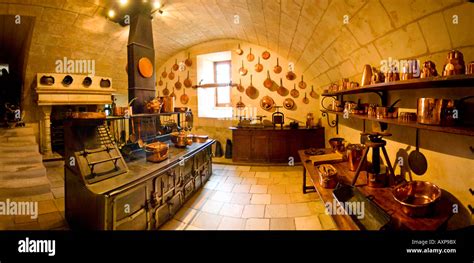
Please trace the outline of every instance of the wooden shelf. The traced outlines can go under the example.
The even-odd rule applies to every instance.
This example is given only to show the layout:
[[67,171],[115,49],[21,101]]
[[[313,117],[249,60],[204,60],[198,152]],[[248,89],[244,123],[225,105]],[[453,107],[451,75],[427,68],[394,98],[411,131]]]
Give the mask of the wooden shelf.
[[346,90],[335,92],[322,93],[322,96],[333,96],[365,93],[374,92],[391,91],[395,90],[418,89],[437,88],[456,87],[461,87],[474,88],[474,75],[452,75],[454,76],[438,77],[432,77],[421,79],[413,79],[400,81],[396,81],[387,83],[380,83],[372,85],[368,85],[360,88]]
[[[429,125],[420,124],[415,121],[403,121],[396,118],[390,119],[379,119],[365,115],[350,114],[348,119],[353,118],[365,120],[374,121],[381,123],[392,124],[402,126],[410,127],[420,129],[446,133],[452,134],[456,134],[470,136],[474,136],[474,127],[470,127],[456,126],[449,127]],[[330,111],[326,110],[322,110],[320,111],[327,114],[331,113],[343,116],[343,112]]]

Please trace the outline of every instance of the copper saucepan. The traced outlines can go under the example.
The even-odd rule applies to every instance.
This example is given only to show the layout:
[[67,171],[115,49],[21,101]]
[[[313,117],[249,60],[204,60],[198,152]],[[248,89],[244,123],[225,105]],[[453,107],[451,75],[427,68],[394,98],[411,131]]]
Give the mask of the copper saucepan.
[[175,76],[174,72],[171,70],[170,71],[169,75],[168,73],[168,77],[170,80],[174,80]]
[[263,84],[265,85],[263,86],[269,89],[271,89],[273,86],[273,82],[270,77],[269,70],[267,70],[267,77],[264,82]]
[[262,57],[264,60],[268,60],[271,56],[271,54],[266,50],[262,53]]
[[255,71],[257,72],[261,72],[263,70],[263,66],[260,62],[260,57],[258,57],[258,62],[255,66]]
[[179,65],[178,64],[177,59],[175,59],[175,63],[172,67],[173,70],[176,71],[179,69]]
[[187,104],[189,100],[189,98],[187,94],[185,93],[186,89],[183,89],[183,93],[180,98],[180,102],[183,104]]
[[439,187],[432,183],[423,181],[409,181],[411,182],[404,183],[396,187],[392,192],[394,198],[401,206],[404,213],[411,217],[424,217],[432,215],[435,209],[436,202],[441,198],[442,191]]
[[240,43],[239,42],[238,47],[235,51],[236,54],[240,56],[241,55],[245,52],[241,49]]
[[189,76],[189,70],[187,73],[187,77],[184,81],[184,85],[187,89],[188,88],[192,87],[192,82]]
[[290,95],[294,98],[298,98],[299,96],[299,92],[296,88],[296,84],[294,84],[294,88],[291,90]]
[[288,89],[286,89],[283,85],[282,78],[280,78],[280,85],[278,89],[277,88],[277,93],[282,96],[283,96],[283,97],[288,95],[289,92]]
[[190,53],[188,51],[188,56],[186,60],[185,61],[185,65],[189,67],[193,66],[192,65],[192,61],[190,57]]
[[248,72],[248,70],[244,67],[244,63],[242,59],[242,66],[239,70],[239,74],[242,76],[246,76]]
[[245,90],[247,96],[252,99],[256,99],[258,96],[258,90],[253,86],[252,81],[253,76],[251,74],[250,76],[250,80],[251,78],[250,85],[247,87],[246,92]]
[[277,58],[277,64],[274,68],[274,70],[273,68],[274,73],[278,74],[282,72],[282,68],[279,64],[279,58]]
[[175,83],[175,87],[178,91],[179,90],[182,88],[182,85],[180,81],[180,76],[178,76],[177,82]]
[[166,67],[164,67],[164,70],[161,75],[163,78],[166,78],[168,74],[167,75]]
[[250,51],[248,55],[247,54],[247,59],[250,63],[251,62],[255,59],[255,57],[252,53],[252,48],[250,48]]
[[304,78],[302,74],[301,80],[298,85],[300,89],[306,89],[307,85],[305,81],[304,83]]

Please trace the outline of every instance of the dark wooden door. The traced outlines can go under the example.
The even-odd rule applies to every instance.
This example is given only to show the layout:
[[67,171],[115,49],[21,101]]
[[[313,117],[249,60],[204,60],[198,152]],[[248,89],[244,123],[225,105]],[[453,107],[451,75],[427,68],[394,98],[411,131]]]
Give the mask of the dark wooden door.
[[251,157],[251,146],[252,140],[251,133],[249,132],[244,132],[234,131],[233,134],[233,161],[250,161]]
[[255,131],[252,137],[251,148],[251,161],[254,162],[268,162],[269,160],[269,136],[267,132],[263,131]]
[[290,144],[289,137],[289,133],[285,131],[277,131],[279,132],[275,132],[270,135],[269,144],[269,154],[270,162],[281,163],[288,162],[288,158],[290,157],[289,150]]

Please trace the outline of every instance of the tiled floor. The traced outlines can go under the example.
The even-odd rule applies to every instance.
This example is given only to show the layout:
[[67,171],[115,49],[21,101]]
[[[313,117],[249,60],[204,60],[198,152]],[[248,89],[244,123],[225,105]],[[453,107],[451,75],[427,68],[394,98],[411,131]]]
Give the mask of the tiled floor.
[[[302,167],[266,166],[238,166],[213,164],[213,174],[209,180],[178,212],[169,222],[162,226],[161,230],[332,230],[336,228],[332,218],[324,213],[324,206],[316,193],[303,194],[301,189]],[[0,216],[0,230],[10,229],[17,230],[41,229],[46,230],[60,230],[69,229],[64,214],[64,177],[62,165],[47,166],[48,179],[51,185],[52,193],[27,201],[39,201],[39,215],[37,219],[32,219],[28,216]]]
[[302,194],[302,167],[266,166],[240,166],[213,164],[213,174],[208,182],[187,202],[171,220],[161,227],[162,230],[335,230],[336,227],[331,217],[325,214],[324,205],[316,193]]

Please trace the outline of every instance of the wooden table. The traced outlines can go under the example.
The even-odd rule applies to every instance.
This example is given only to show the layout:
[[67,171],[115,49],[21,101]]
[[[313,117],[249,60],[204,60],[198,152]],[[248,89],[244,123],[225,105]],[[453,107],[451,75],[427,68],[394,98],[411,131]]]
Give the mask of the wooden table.
[[[412,218],[403,213],[400,204],[394,200],[392,193],[393,187],[379,188],[374,188],[368,187],[366,173],[362,171],[355,185],[360,192],[366,196],[372,195],[374,197],[373,201],[385,211],[391,215],[391,219],[390,228],[396,229],[415,230],[437,230],[446,227],[446,223],[452,215],[452,205],[453,201],[448,198],[449,194],[443,194],[436,206],[434,216],[427,218]],[[309,174],[313,184],[323,202],[328,202],[333,203],[334,198],[333,193],[333,189],[327,189],[322,187],[319,183],[319,176],[314,166],[322,163],[312,164],[309,158],[310,156],[306,155],[303,150],[299,150],[298,153],[304,166],[303,179]],[[348,170],[348,162],[341,162],[331,164],[338,170],[338,182],[350,185],[355,173]],[[332,216],[339,230],[358,230],[360,229],[354,221],[349,215],[332,215]],[[303,183],[303,192],[306,192],[305,180]],[[324,149],[329,152],[332,149]]]

